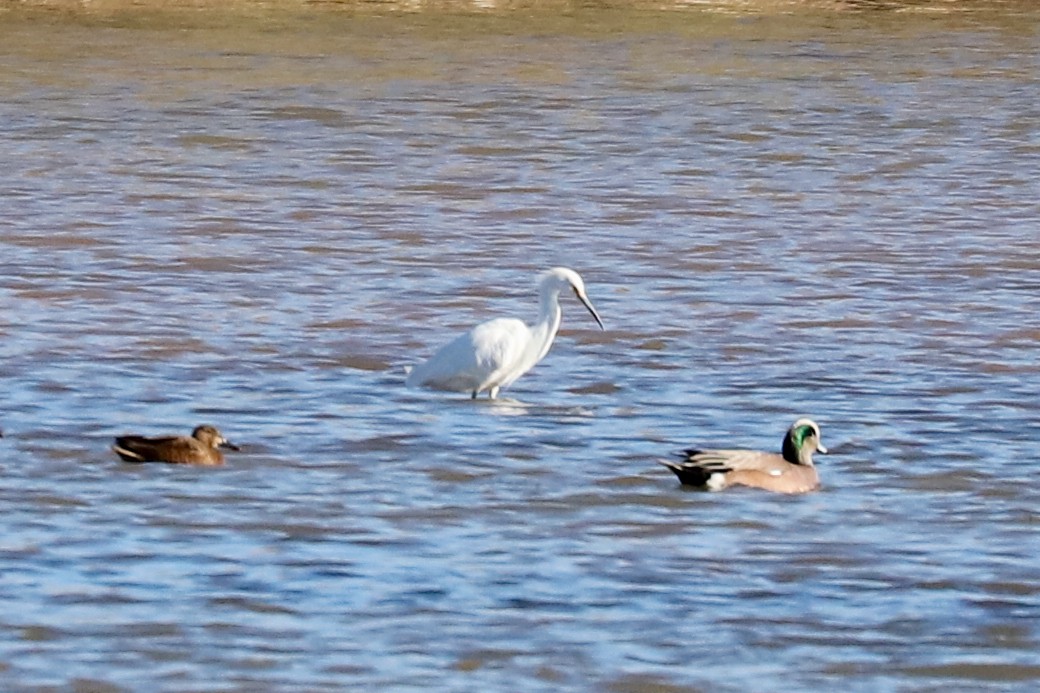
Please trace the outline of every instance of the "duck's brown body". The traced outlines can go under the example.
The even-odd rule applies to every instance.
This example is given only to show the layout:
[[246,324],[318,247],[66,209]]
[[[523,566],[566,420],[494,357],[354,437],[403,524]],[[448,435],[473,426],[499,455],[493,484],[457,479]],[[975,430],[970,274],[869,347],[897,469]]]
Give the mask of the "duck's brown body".
[[194,429],[191,437],[185,436],[150,437],[131,435],[117,437],[113,449],[120,458],[128,462],[162,462],[176,464],[207,465],[222,465],[225,459],[219,448],[223,447],[234,450],[239,448],[231,443],[213,426],[203,425]]

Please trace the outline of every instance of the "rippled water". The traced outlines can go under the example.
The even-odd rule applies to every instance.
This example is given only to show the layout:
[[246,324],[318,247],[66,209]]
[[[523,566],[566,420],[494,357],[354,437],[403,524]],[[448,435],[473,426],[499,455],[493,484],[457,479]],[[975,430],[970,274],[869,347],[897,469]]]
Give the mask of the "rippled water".
[[[725,6],[467,9],[457,6],[302,5],[282,10],[10,10],[0,17],[0,372],[3,378],[0,453],[0,681],[4,690],[522,690],[526,691],[1033,690],[1040,681],[1040,586],[1037,472],[1040,310],[1040,13],[1030,3],[849,3],[806,10]],[[580,270],[608,329],[602,333],[574,299],[564,302],[564,327],[550,356],[494,403],[403,388],[404,368],[486,315],[535,316],[534,275],[558,263]],[[777,449],[784,429],[800,414],[816,417],[832,454],[819,459],[824,489],[796,499],[737,489],[713,495],[684,489],[654,459],[690,443]],[[221,469],[127,465],[108,451],[114,434],[185,432],[208,421],[244,447]]]

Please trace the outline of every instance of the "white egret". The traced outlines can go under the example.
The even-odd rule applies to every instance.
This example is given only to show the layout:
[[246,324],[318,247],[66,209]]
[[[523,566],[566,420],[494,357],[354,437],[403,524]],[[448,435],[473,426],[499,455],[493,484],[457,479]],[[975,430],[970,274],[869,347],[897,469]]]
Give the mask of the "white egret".
[[561,323],[560,292],[569,286],[603,330],[603,323],[586,294],[583,281],[578,273],[568,268],[556,267],[543,273],[538,281],[539,313],[536,323],[529,326],[519,319],[499,318],[483,322],[444,346],[430,359],[414,368],[407,377],[406,384],[440,390],[471,392],[473,399],[486,390],[490,399],[495,399],[500,389],[512,383],[538,363],[548,353]]

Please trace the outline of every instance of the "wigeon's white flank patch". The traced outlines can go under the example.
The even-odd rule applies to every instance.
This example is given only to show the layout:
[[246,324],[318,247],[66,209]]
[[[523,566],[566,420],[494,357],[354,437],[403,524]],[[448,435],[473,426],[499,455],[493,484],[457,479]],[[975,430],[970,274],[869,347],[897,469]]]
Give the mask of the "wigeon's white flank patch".
[[707,488],[713,491],[717,491],[726,487],[725,473],[713,473],[708,478],[705,484]]

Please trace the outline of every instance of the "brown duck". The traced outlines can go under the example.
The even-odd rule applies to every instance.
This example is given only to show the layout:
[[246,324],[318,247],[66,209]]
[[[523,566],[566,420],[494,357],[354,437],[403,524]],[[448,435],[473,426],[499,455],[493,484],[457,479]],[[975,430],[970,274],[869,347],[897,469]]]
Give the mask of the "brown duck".
[[224,457],[219,448],[238,450],[239,448],[226,439],[214,426],[202,425],[194,429],[191,436],[148,437],[133,435],[117,437],[112,449],[123,460],[129,462],[163,462],[177,464],[212,465],[221,465],[224,461]]
[[672,470],[684,485],[700,486],[712,490],[720,490],[733,485],[742,485],[787,494],[805,493],[819,488],[819,477],[812,459],[814,452],[826,453],[827,449],[822,445],[819,426],[810,419],[802,418],[797,420],[788,430],[783,442],[781,454],[746,450],[709,450],[689,449],[681,452],[679,461],[661,460],[659,462]]

